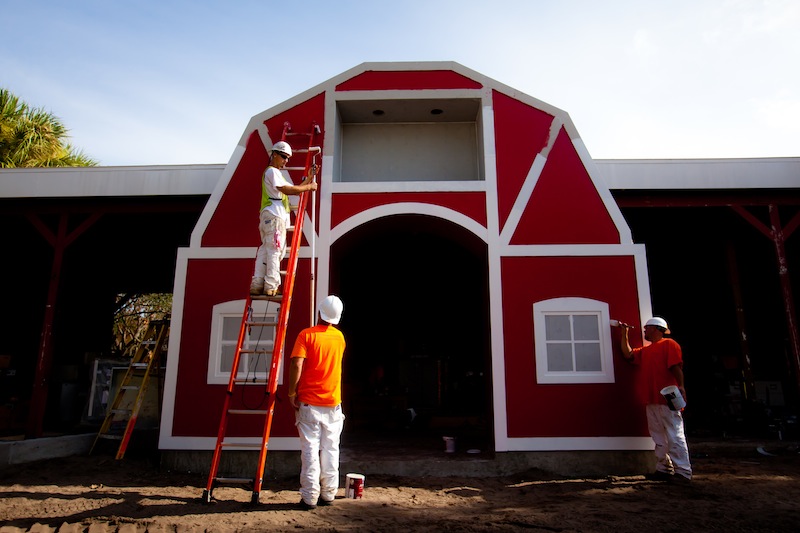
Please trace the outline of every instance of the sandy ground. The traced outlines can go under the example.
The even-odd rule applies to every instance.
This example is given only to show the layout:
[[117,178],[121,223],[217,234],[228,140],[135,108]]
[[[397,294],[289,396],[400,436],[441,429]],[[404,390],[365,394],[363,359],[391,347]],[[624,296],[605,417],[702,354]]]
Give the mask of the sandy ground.
[[425,531],[561,531],[565,532],[716,531],[797,531],[800,527],[800,460],[797,443],[774,442],[758,451],[758,442],[692,444],[695,478],[691,485],[647,481],[641,476],[582,479],[567,479],[536,471],[503,478],[405,478],[368,475],[363,500],[344,499],[343,488],[333,506],[307,511],[299,510],[296,479],[265,483],[258,507],[249,505],[251,492],[238,488],[216,488],[216,503],[206,506],[199,501],[207,479],[199,475],[169,473],[158,468],[151,459],[137,458],[116,461],[110,457],[75,457],[7,467],[0,471],[0,533],[27,531],[91,532],[301,531],[357,531],[392,532]]

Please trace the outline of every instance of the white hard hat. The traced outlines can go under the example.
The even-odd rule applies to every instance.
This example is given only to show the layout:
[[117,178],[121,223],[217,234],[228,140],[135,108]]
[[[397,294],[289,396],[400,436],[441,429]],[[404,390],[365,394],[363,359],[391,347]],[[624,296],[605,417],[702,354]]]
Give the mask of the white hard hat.
[[285,154],[290,157],[292,156],[292,150],[290,146],[287,142],[283,141],[278,141],[273,145],[272,150],[274,152],[276,151]]
[[335,325],[339,323],[343,310],[343,303],[336,295],[328,295],[319,305],[319,309],[320,317],[325,321],[331,324]]
[[666,334],[670,333],[666,320],[660,317],[654,317],[646,321],[645,326],[654,326],[663,329]]

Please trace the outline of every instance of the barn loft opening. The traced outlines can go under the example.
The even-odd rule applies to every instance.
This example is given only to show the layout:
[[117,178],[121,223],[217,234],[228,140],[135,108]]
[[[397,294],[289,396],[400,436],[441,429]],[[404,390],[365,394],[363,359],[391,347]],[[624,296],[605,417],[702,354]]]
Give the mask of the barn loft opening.
[[443,436],[453,436],[460,440],[459,445],[491,450],[491,366],[488,297],[487,252],[485,243],[466,230],[448,221],[424,215],[396,215],[375,220],[354,229],[334,244],[331,259],[332,290],[341,295],[346,307],[341,325],[348,343],[344,368],[344,404],[347,418],[343,445],[384,439],[407,446],[418,445],[441,451]]
[[458,99],[378,100],[338,101],[337,106],[337,158],[341,163],[334,171],[334,182],[470,181],[484,180],[482,129],[480,100],[471,98]]

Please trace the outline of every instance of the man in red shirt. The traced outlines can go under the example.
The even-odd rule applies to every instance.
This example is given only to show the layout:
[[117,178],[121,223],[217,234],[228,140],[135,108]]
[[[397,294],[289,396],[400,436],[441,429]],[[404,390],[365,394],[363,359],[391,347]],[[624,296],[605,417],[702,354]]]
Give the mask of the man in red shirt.
[[628,361],[640,367],[641,379],[645,380],[645,388],[647,395],[646,412],[649,432],[655,443],[655,452],[657,460],[656,473],[646,476],[651,479],[684,482],[691,482],[692,472],[682,416],[680,411],[671,409],[661,392],[663,388],[673,385],[677,386],[685,401],[686,395],[684,384],[682,349],[676,341],[664,337],[670,332],[666,321],[660,317],[653,317],[644,324],[644,338],[651,343],[643,347],[631,348],[628,337],[628,330],[633,327],[621,322],[621,349],[623,357]]
[[334,326],[339,323],[344,306],[338,297],[332,295],[327,297],[318,305],[319,319],[317,325],[300,331],[292,352],[288,388],[288,397],[296,412],[296,423],[301,444],[301,508],[308,510],[333,503],[339,487],[339,443],[345,417],[341,407],[342,360],[345,348],[344,335]]

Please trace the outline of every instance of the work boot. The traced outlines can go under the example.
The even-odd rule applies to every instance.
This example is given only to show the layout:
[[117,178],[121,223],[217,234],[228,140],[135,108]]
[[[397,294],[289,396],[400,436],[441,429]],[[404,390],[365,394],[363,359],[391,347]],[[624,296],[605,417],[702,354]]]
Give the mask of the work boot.
[[251,281],[250,287],[249,292],[250,290],[250,295],[256,296],[257,295],[261,295],[264,291],[264,278],[260,277],[253,277]]
[[265,287],[263,291],[263,294],[267,296],[272,297],[279,296],[279,289],[269,289]]

